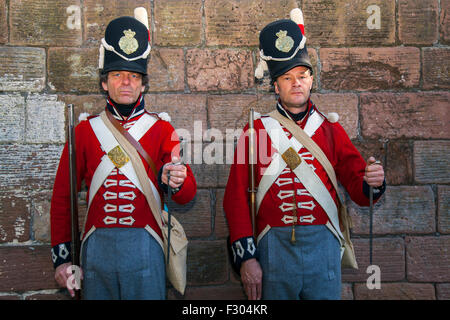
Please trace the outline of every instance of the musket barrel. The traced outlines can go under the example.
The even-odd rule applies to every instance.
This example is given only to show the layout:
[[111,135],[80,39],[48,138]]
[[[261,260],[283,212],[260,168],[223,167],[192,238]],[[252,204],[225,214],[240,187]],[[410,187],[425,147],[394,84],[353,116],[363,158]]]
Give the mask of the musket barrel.
[[[74,121],[74,108],[73,104],[68,104],[68,141],[69,163],[70,186],[71,204],[71,230],[72,246],[71,250],[72,256],[72,265],[80,268],[80,260],[79,253],[80,249],[79,238],[78,211],[78,197],[77,178],[76,157]],[[80,301],[80,290],[75,290],[75,298]],[[80,281],[77,278],[76,281]]]

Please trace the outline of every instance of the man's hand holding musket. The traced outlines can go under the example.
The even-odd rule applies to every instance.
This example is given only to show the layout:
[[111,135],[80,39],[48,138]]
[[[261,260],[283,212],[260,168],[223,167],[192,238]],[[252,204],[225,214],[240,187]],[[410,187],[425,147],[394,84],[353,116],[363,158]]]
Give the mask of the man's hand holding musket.
[[[72,297],[75,297],[75,292],[74,288],[76,287],[75,281],[83,280],[83,275],[82,270],[83,269],[79,268],[80,274],[74,275],[73,272],[73,266],[71,262],[67,263],[65,263],[58,266],[55,271],[55,279],[60,286],[62,287],[66,287]],[[69,278],[72,276],[76,277],[73,281]],[[79,275],[80,279],[76,279]]]

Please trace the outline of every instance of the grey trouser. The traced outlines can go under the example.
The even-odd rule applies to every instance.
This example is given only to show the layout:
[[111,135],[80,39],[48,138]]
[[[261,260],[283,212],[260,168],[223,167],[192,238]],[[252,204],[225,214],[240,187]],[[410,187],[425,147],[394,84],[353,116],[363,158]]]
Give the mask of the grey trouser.
[[166,298],[165,268],[163,250],[156,240],[143,228],[103,228],[95,230],[89,237],[83,247],[82,266],[84,278],[83,285],[84,300],[96,299],[100,300],[109,299],[148,299],[157,300]]
[[285,300],[304,299],[330,299],[339,300],[341,295],[341,273],[340,246],[338,241],[325,225],[313,225],[309,226],[295,226],[296,245],[290,243],[292,227],[277,227],[271,228],[258,244],[259,259],[263,272],[262,299],[274,300],[281,299]]

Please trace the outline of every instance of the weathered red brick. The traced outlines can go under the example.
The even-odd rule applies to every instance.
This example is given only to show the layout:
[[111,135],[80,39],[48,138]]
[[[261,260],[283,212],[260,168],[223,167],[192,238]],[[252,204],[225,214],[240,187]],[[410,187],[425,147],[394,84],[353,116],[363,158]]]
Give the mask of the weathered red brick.
[[214,230],[215,236],[218,238],[225,238],[229,235],[228,226],[228,225],[223,208],[224,190],[222,189],[218,189],[217,188],[216,193],[215,211]]
[[358,300],[435,300],[436,298],[434,284],[405,283],[382,283],[380,289],[368,289],[366,284],[355,283],[355,299]]
[[[413,234],[427,234],[435,231],[435,213],[436,211],[433,192],[430,186],[400,186],[392,187],[388,186],[386,192],[378,202],[374,205],[373,218],[373,234],[400,234],[404,233]],[[369,208],[365,207],[358,207],[352,203],[349,206],[349,211],[354,225],[353,232],[356,234],[368,234],[369,230]]]
[[202,0],[156,0],[154,5],[155,29],[155,44],[161,46],[191,46],[200,45],[202,38]]
[[386,171],[386,147],[384,142],[379,140],[366,139],[362,140],[358,139],[354,139],[352,142],[357,149],[360,153],[364,160],[368,161],[368,158],[373,157],[378,160],[381,161]]
[[173,202],[169,202],[169,210],[177,219],[182,225],[188,238],[197,237],[208,237],[211,233],[211,219],[210,190],[198,190],[194,199],[186,205],[178,205]]
[[96,94],[98,95],[69,95],[63,94],[65,95],[58,95],[57,101],[62,101],[65,105],[72,104],[74,105],[74,116],[75,124],[77,125],[80,119],[80,115],[83,113],[90,115],[96,115],[101,113],[105,109],[106,103],[106,95]]
[[350,283],[342,283],[341,292],[341,299],[344,300],[353,300],[354,298],[352,287],[352,284]]
[[438,232],[443,233],[450,233],[450,186],[440,185],[439,184],[437,194],[438,204],[437,202],[438,209],[437,213],[438,221]]
[[52,191],[47,191],[45,192],[41,192],[37,195],[33,195],[32,202],[31,212],[32,222],[32,235],[33,240],[38,241],[45,243],[49,243],[51,239],[50,234],[50,211]]
[[193,91],[221,91],[244,90],[253,86],[254,82],[254,70],[250,51],[243,50],[235,51],[236,50],[222,49],[213,50],[207,49],[189,49],[186,54],[186,68],[188,87]]
[[[65,130],[64,121],[66,111],[62,102],[58,101],[56,95],[38,94],[32,94],[27,97],[26,104],[26,122],[25,141],[28,143],[64,143],[66,139],[64,134]],[[43,114],[51,115],[51,117],[42,117]]]
[[395,2],[391,1],[373,0],[336,0],[332,1],[324,0],[310,0],[302,2],[302,8],[305,19],[305,32],[309,45],[325,47],[326,46],[346,46],[387,45],[394,44],[395,40]]
[[256,112],[263,114],[272,111],[275,107],[275,103],[272,102],[268,103],[261,100],[263,99],[259,99],[254,95],[236,95],[210,95],[207,102],[208,108],[209,120],[211,127],[216,128],[225,133],[228,128],[229,131],[234,130],[239,130],[243,129],[249,118],[249,112],[250,108],[254,108]]
[[[257,102],[256,102],[251,106],[254,108],[255,112],[258,112],[264,115],[265,114],[270,112],[276,109],[277,101],[277,97],[274,92],[273,90],[271,93],[259,93],[257,96]],[[246,118],[248,119],[249,118],[249,114],[247,112]]]
[[50,48],[48,61],[49,69],[49,85],[54,91],[73,92],[84,92],[99,93],[100,89],[99,85],[98,68],[98,48]]
[[[405,248],[403,239],[399,238],[385,237],[387,238],[373,238],[373,255],[372,264],[379,266],[381,274],[381,278],[382,286],[384,281],[399,281],[405,279]],[[373,273],[366,273],[367,268],[369,265],[369,239],[352,239],[355,249],[355,253],[359,268],[358,270],[350,269],[342,269],[342,282],[358,282],[362,281],[366,282],[368,278]]]
[[438,236],[436,237],[430,236],[424,237],[405,237],[406,248],[407,278],[409,282],[450,282],[450,274],[448,271],[448,267],[450,264],[450,255],[449,251],[450,245],[450,236]]
[[433,44],[438,38],[438,25],[439,5],[438,0],[400,0],[398,3],[398,13],[399,35],[400,41],[405,44]]
[[363,93],[360,97],[361,131],[363,136],[375,138],[387,138],[391,139],[402,138],[431,138],[440,139],[450,138],[450,132],[447,128],[448,101],[450,100],[450,93],[446,92],[420,92],[414,93]]
[[437,285],[436,283],[437,299],[440,300],[449,300],[450,298],[450,283],[438,283]]
[[25,0],[19,1],[11,1],[9,9],[10,33],[10,43],[17,45],[43,45],[58,46],[63,45],[67,47],[81,45],[82,41],[81,22],[82,17],[80,0],[74,0],[69,3],[63,0],[45,0],[39,1]]
[[391,48],[324,48],[320,49],[320,56],[322,67],[320,78],[321,77],[322,88],[335,91],[346,90],[356,90],[361,91],[411,88],[419,86],[420,72],[420,49],[411,47],[393,47]]
[[176,91],[184,91],[184,57],[182,49],[163,49],[153,48],[151,52],[148,64],[149,88],[149,92]]
[[17,94],[11,95],[0,95],[0,141],[5,142],[21,142],[24,140],[25,130],[25,98]]
[[[163,112],[167,112],[171,118],[171,124],[183,138],[188,139],[192,142],[196,140],[201,142],[203,132],[207,130],[206,95],[188,94],[151,94],[145,96],[146,102],[146,109],[151,112],[155,112],[159,113]],[[191,164],[193,159],[190,157],[187,159],[191,159]]]
[[85,43],[88,45],[94,45],[98,47],[100,41],[104,36],[105,30],[110,21],[121,16],[133,16],[134,7],[143,7],[147,10],[149,21],[149,26],[151,26],[151,9],[149,1],[144,0],[122,1],[96,0],[84,0],[83,3],[84,27],[84,33]]
[[407,185],[412,184],[413,178],[413,155],[412,146],[409,141],[397,140],[392,140],[387,143],[387,155],[386,164],[384,168],[387,183],[390,185]]
[[200,164],[190,164],[191,168],[196,179],[197,185],[197,187],[206,188],[213,188],[217,187],[218,183],[217,170],[216,172],[217,165],[206,164],[202,164],[198,163]]
[[437,141],[414,141],[414,149],[415,181],[422,183],[450,183],[450,140],[439,140]]
[[228,47],[239,46],[257,46],[259,42],[258,33],[265,25],[275,20],[289,18],[289,11],[297,6],[296,1],[290,0],[247,0],[243,1],[235,0],[205,0],[205,6],[206,28],[206,44],[209,46],[223,45]]
[[17,291],[15,292],[48,289],[55,289],[59,286],[54,279],[54,271],[51,258],[50,246],[4,246],[0,248],[0,278],[0,291]]
[[319,62],[318,50],[313,48],[307,48],[308,55],[310,59],[312,67],[313,67],[312,71],[313,77],[313,84],[311,92],[316,92],[320,89],[319,86]]
[[434,89],[439,88],[446,89],[450,89],[450,50],[447,48],[423,48],[423,62],[422,66],[423,78],[423,89]]
[[228,178],[230,164],[206,164],[202,159],[202,163],[198,164],[190,164],[197,182],[197,187],[202,188],[225,188]]
[[45,50],[41,48],[6,47],[1,46],[0,49],[0,91],[23,91],[36,92],[44,89],[46,73],[45,63],[46,57]]
[[2,152],[0,152],[0,175],[3,179],[0,179],[0,189],[3,192],[13,192],[21,194],[26,194],[31,191],[46,189],[47,190],[52,190],[54,179],[62,150],[62,146],[51,144],[47,145],[35,144],[30,144],[26,145],[22,144],[11,145],[2,145]]
[[30,240],[30,200],[25,196],[17,196],[10,194],[3,193],[0,197],[0,243],[15,242],[24,242]]
[[212,241],[214,240],[204,241],[194,240],[190,242],[188,249],[187,276],[187,281],[188,285],[203,285],[224,284],[228,279],[228,265],[225,241]]
[[440,42],[444,44],[449,44],[450,42],[450,1],[448,0],[441,0],[440,3],[440,11],[441,9],[440,16]]
[[316,94],[312,94],[311,99],[322,113],[326,115],[331,112],[336,112],[339,116],[339,123],[342,125],[349,136],[351,140],[352,139],[356,138],[358,133],[358,97],[353,94],[336,94],[332,93],[328,94],[318,94],[314,93]]

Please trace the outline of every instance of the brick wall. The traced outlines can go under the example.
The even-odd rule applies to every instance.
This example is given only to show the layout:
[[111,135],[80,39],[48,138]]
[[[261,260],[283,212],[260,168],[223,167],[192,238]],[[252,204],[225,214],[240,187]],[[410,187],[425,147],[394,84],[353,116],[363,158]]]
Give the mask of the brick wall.
[[[369,290],[366,285],[368,258],[369,210],[348,203],[354,221],[353,238],[360,267],[358,271],[344,270],[342,298],[347,299],[450,299],[450,220],[449,215],[450,173],[449,88],[450,0],[307,0],[154,0],[150,1],[62,0],[0,0],[0,105],[0,299],[67,299],[67,295],[55,284],[50,256],[49,205],[55,173],[65,138],[65,103],[75,103],[77,112],[99,113],[105,103],[98,90],[97,66],[99,41],[108,22],[119,15],[131,15],[134,7],[145,6],[149,13],[153,47],[150,64],[150,89],[145,98],[149,109],[169,112],[174,127],[183,129],[193,138],[191,162],[199,187],[195,201],[187,206],[172,208],[183,224],[190,239],[188,267],[188,287],[184,299],[244,299],[239,281],[229,267],[225,245],[227,228],[221,204],[228,173],[233,143],[229,141],[220,149],[211,141],[225,139],[225,131],[243,128],[251,105],[263,113],[273,108],[274,96],[268,81],[256,82],[252,74],[257,62],[258,32],[267,22],[286,17],[294,6],[300,6],[304,12],[309,52],[315,66],[315,77],[313,99],[323,112],[338,112],[343,126],[364,157],[374,155],[384,162],[388,186],[385,196],[375,207],[374,218],[373,263],[381,267],[381,289]],[[169,299],[182,299],[175,291],[169,289]]]

